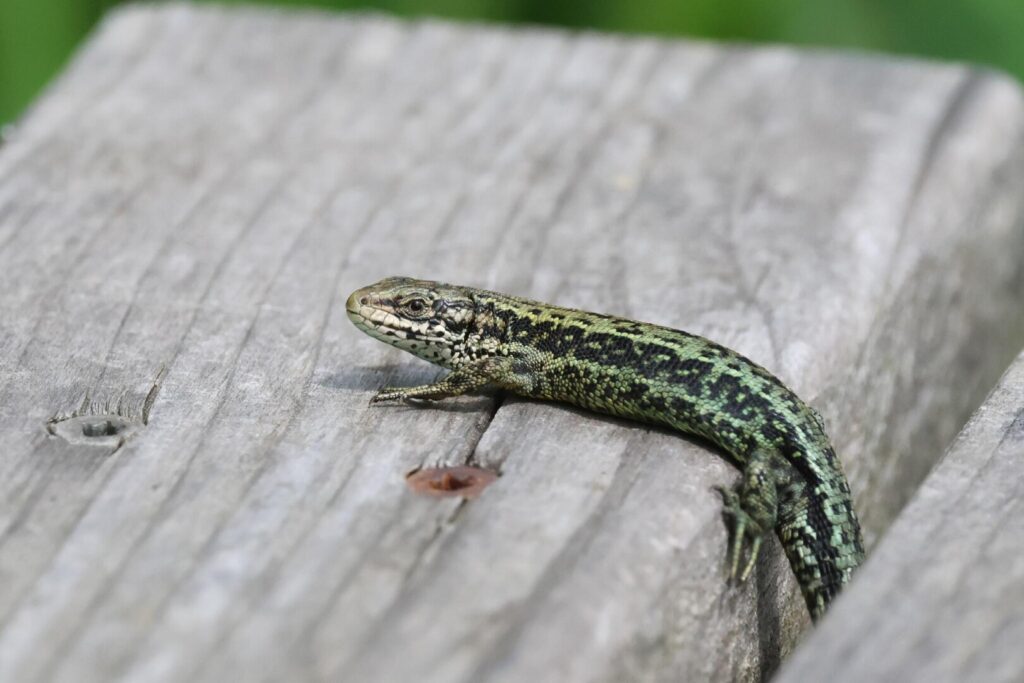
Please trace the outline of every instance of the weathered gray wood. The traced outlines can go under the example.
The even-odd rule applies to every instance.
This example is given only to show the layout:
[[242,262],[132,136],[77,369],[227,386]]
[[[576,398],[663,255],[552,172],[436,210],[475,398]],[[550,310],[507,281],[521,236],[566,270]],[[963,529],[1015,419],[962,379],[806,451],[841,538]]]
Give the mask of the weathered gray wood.
[[930,474],[876,549],[855,585],[838,603],[819,629],[799,648],[778,678],[778,683],[814,680],[847,681],[966,681],[1015,682],[1024,680],[1024,497],[1024,354],[1020,355],[970,421],[934,472]]
[[[823,411],[847,469],[871,541],[883,530],[1024,339],[1020,306],[1024,109],[1018,88],[1004,78],[958,67],[825,54],[385,20],[166,6],[124,9],[111,17],[0,152],[0,680],[49,680],[609,680],[752,679],[773,668],[807,624],[805,612],[777,543],[769,547],[750,585],[733,591],[724,584],[725,529],[713,486],[734,483],[736,471],[707,448],[670,434],[553,406],[479,395],[431,409],[367,407],[367,398],[382,384],[424,382],[437,371],[359,334],[345,319],[341,296],[389,273],[474,284],[683,327],[732,345],[775,371]],[[402,476],[418,465],[469,461],[501,469],[504,476],[470,504],[412,496]],[[86,423],[110,412],[132,425],[132,437],[67,439],[67,417]]]

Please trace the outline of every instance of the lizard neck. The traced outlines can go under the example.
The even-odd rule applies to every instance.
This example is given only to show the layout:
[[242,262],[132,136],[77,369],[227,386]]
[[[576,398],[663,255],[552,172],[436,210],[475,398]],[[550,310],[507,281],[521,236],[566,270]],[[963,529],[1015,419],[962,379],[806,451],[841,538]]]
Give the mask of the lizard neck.
[[498,355],[504,355],[503,351],[508,327],[508,322],[512,317],[513,306],[500,300],[506,297],[479,290],[470,293],[474,302],[474,313],[472,321],[467,328],[465,336],[452,349],[451,364],[454,369],[483,358]]

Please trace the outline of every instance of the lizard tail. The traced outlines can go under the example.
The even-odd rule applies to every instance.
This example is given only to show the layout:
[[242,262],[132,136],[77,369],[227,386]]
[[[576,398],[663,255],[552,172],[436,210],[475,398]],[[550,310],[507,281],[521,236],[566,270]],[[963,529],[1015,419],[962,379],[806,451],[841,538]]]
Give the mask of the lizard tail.
[[776,528],[789,562],[798,580],[803,596],[814,621],[819,619],[865,557],[859,523],[850,503],[850,494],[844,478],[840,476],[837,480],[818,484],[813,487],[802,477],[795,478],[783,495],[792,502],[788,505],[781,505]]

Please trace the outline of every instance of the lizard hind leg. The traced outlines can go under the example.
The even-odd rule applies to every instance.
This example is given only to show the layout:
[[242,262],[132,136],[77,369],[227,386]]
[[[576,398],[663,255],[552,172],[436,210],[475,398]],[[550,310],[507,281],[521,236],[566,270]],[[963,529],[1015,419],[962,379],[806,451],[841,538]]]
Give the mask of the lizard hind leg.
[[765,536],[773,532],[776,523],[778,508],[778,470],[774,465],[777,457],[763,451],[755,451],[745,465],[740,483],[735,489],[718,489],[723,498],[725,515],[731,519],[731,535],[728,554],[730,580],[742,583],[748,578],[754,567]]

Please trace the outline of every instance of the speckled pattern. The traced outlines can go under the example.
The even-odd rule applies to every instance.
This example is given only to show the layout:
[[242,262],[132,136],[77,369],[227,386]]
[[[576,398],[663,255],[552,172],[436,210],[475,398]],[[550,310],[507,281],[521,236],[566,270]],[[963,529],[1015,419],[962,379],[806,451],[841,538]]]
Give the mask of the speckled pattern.
[[411,399],[443,399],[491,384],[527,397],[566,402],[598,412],[664,426],[705,438],[725,450],[743,470],[742,482],[734,491],[722,491],[726,512],[733,524],[729,559],[732,579],[745,580],[753,568],[765,533],[776,528],[813,618],[818,619],[864,557],[861,533],[846,479],[828,439],[820,416],[768,371],[739,354],[699,336],[651,324],[554,306],[482,290],[406,278],[389,278],[353,293],[346,302],[349,317],[363,332],[454,371],[428,386],[382,389],[373,402]]

